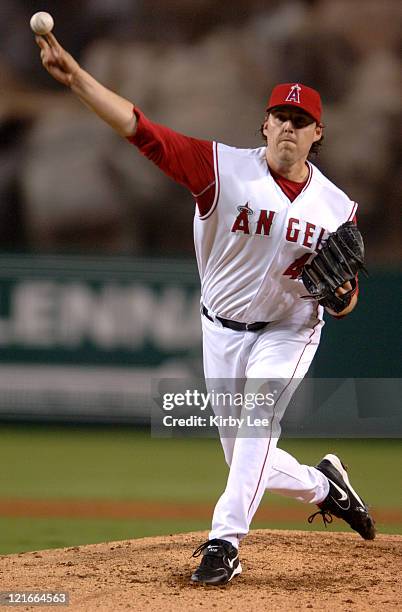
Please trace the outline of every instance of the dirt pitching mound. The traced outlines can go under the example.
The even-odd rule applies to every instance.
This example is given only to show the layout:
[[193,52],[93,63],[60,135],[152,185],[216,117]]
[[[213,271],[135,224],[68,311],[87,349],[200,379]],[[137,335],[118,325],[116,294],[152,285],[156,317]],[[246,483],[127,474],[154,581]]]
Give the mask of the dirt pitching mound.
[[[0,557],[0,591],[69,591],[71,605],[66,609],[85,611],[126,609],[179,611],[196,610],[289,611],[309,609],[332,612],[336,611],[389,610],[400,609],[402,597],[402,535],[379,535],[375,541],[366,542],[353,533],[333,533],[268,530],[255,530],[247,537],[240,550],[243,574],[224,587],[195,586],[189,583],[189,576],[200,560],[191,558],[192,551],[208,537],[205,532],[175,535],[18,554]],[[49,610],[49,606],[18,606],[20,610]]]

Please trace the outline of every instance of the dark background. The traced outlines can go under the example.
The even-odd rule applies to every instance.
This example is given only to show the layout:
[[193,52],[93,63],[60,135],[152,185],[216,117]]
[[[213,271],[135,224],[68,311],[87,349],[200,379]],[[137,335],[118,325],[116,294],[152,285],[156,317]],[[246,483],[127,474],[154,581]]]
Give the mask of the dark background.
[[4,26],[0,43],[0,82],[2,92],[0,110],[0,238],[2,250],[37,252],[114,253],[137,255],[193,255],[191,224],[194,209],[191,195],[168,179],[92,115],[43,70],[29,25],[30,16],[38,10],[48,10],[55,18],[55,33],[63,45],[102,82],[139,105],[151,118],[188,134],[246,147],[262,144],[257,133],[271,87],[277,82],[300,81],[320,89],[324,103],[325,143],[317,165],[359,204],[358,220],[366,238],[368,264],[399,268],[402,258],[401,241],[400,188],[401,152],[399,136],[400,111],[398,15],[401,7],[398,1],[349,0],[249,0],[218,3],[211,0],[40,0],[2,0],[1,10]]

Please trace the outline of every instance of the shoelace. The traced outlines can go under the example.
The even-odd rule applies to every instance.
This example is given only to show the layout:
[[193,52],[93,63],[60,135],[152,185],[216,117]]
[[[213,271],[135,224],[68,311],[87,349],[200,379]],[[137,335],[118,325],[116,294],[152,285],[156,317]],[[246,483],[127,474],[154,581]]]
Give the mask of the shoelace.
[[211,541],[206,541],[198,547],[197,547],[195,551],[193,552],[192,557],[196,557],[200,556],[203,551],[211,544]]
[[331,513],[327,510],[320,509],[320,510],[314,513],[308,517],[308,523],[311,524],[314,520],[317,515],[321,515],[325,527],[327,527],[327,524],[329,524],[333,522],[333,518]]
[[[220,543],[214,544],[214,540],[208,541],[202,544],[193,552],[192,557],[196,557],[200,556],[202,552],[211,545],[217,548],[212,552],[207,551],[202,560],[198,571],[202,571],[206,569],[206,568],[214,570],[217,569],[222,569],[222,559],[224,564],[228,558],[226,554],[225,548]],[[223,553],[223,557],[218,553]]]

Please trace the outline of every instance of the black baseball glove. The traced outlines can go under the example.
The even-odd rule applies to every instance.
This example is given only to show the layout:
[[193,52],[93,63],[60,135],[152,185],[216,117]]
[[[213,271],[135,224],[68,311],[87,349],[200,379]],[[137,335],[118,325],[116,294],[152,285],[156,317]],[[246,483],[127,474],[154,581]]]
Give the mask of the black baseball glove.
[[[304,266],[301,275],[302,280],[311,297],[318,301],[322,305],[338,313],[345,309],[349,304],[357,286],[356,275],[361,269],[367,274],[364,264],[364,245],[362,235],[354,222],[349,221],[342,224],[335,232],[331,233],[320,250],[309,263]],[[336,290],[348,281],[352,284],[352,289],[343,295],[337,295]]]

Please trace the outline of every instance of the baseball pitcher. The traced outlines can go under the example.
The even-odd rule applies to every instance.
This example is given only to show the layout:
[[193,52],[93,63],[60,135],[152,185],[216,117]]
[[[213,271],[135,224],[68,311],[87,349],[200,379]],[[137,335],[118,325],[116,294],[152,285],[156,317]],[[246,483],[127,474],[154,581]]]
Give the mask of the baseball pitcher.
[[[190,190],[195,200],[194,237],[202,294],[201,310],[204,372],[208,388],[212,390],[216,381],[230,394],[239,390],[264,397],[268,391],[277,391],[274,405],[255,406],[255,413],[263,417],[264,426],[230,435],[220,429],[223,452],[230,469],[226,487],[215,507],[208,541],[198,547],[193,556],[202,556],[200,565],[191,576],[191,582],[215,585],[227,583],[242,571],[238,551],[266,489],[318,506],[318,513],[328,523],[335,516],[344,520],[365,539],[375,538],[374,522],[365,503],[352,486],[345,467],[337,456],[328,453],[315,467],[300,464],[295,458],[277,446],[280,430],[280,420],[294,391],[307,372],[319,345],[325,308],[333,317],[345,317],[356,307],[358,293],[358,272],[364,268],[364,250],[362,237],[356,225],[357,204],[322,174],[309,158],[320,145],[323,135],[321,98],[317,91],[298,82],[275,85],[268,101],[261,130],[265,145],[254,149],[239,149],[215,142],[188,137],[151,121],[131,102],[104,87],[82,68],[60,45],[52,33],[36,37],[44,66],[53,77],[68,87],[93,111],[169,176]],[[215,411],[225,417],[225,406],[218,406]],[[237,416],[244,414],[244,406],[237,406]]]

